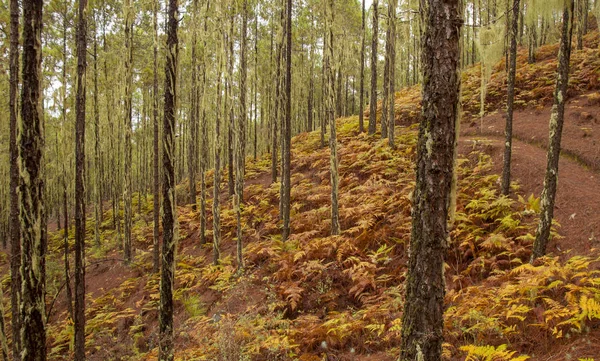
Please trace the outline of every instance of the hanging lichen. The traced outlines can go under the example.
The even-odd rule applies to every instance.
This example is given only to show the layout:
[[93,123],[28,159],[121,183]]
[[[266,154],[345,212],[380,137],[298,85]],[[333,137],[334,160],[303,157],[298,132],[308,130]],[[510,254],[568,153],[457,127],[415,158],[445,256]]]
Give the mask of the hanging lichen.
[[480,112],[481,118],[485,113],[485,100],[487,92],[487,84],[491,76],[493,65],[497,63],[503,56],[505,30],[503,22],[497,22],[481,30],[478,35],[477,44],[481,60],[481,65]]

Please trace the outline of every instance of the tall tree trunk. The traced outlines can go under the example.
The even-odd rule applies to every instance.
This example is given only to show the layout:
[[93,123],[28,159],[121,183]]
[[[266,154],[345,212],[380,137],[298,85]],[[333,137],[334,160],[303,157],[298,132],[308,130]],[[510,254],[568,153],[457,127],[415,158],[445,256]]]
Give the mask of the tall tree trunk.
[[219,61],[217,75],[216,100],[214,143],[214,167],[213,190],[213,205],[212,209],[213,217],[213,264],[218,265],[220,258],[220,243],[221,239],[220,216],[220,203],[221,159],[221,116],[224,120],[227,114],[226,107],[221,105],[222,101],[222,93],[221,89],[222,83],[222,76],[226,62],[225,56],[226,40],[226,36],[223,30],[220,48],[218,54]]
[[206,47],[206,36],[208,32],[207,26],[208,22],[207,21],[210,5],[210,1],[206,1],[206,11],[204,17],[203,43],[202,64],[202,107],[201,130],[201,148],[200,175],[201,187],[200,191],[201,195],[200,206],[200,244],[206,244],[206,177],[205,175],[207,167],[208,155],[208,136],[206,112],[206,58],[207,54]]
[[361,19],[362,23],[361,34],[361,52],[360,59],[361,63],[360,68],[360,81],[359,120],[359,130],[361,133],[365,131],[364,124],[364,94],[365,60],[365,53],[366,31],[366,19],[365,0],[362,0],[362,15]]
[[402,323],[402,340],[400,360],[441,360],[443,337],[443,320],[445,285],[444,276],[444,256],[446,249],[448,208],[453,172],[453,161],[455,129],[459,114],[460,64],[460,29],[462,24],[460,0],[428,0],[421,2],[424,25],[422,57],[423,71],[423,98],[417,154],[417,166],[416,183],[413,197],[412,226],[406,290],[406,297]]
[[373,0],[373,27],[372,32],[373,32],[371,45],[372,49],[371,56],[371,93],[370,104],[369,127],[368,132],[370,135],[375,134],[376,130],[376,123],[377,101],[377,58],[378,36],[378,0]]
[[248,8],[247,0],[243,0],[242,7],[241,51],[240,58],[240,115],[238,120],[237,135],[237,153],[236,172],[235,207],[237,226],[237,265],[238,269],[244,268],[242,251],[243,243],[243,232],[241,218],[241,208],[243,205],[243,198],[245,167],[246,141],[246,132],[247,110],[246,100],[247,86],[246,82],[247,78],[246,60],[247,36]]
[[94,122],[94,141],[95,175],[95,205],[94,209],[95,215],[95,226],[94,230],[96,247],[100,247],[100,226],[102,222],[103,211],[102,210],[102,180],[100,148],[100,116],[98,102],[98,71],[97,62],[98,58],[97,47],[97,33],[96,35],[97,25],[94,21],[94,43],[93,47],[94,67],[94,94],[93,98]]
[[545,255],[551,229],[554,209],[556,191],[558,179],[558,170],[561,147],[561,139],[564,120],[564,114],[567,94],[569,74],[573,26],[574,0],[567,0],[564,6],[562,32],[558,60],[558,64],[556,86],[554,94],[554,103],[551,114],[550,123],[550,131],[548,151],[548,159],[543,191],[541,197],[541,204],[540,219],[533,248],[532,261],[539,257]]
[[173,301],[173,292],[175,265],[175,255],[177,239],[176,230],[176,222],[174,154],[174,140],[176,105],[176,85],[178,50],[177,20],[178,14],[178,0],[169,0],[168,5],[166,34],[167,38],[166,46],[164,114],[163,131],[163,231],[162,264],[161,268],[160,291],[159,338],[159,361],[170,361],[174,360]]
[[228,171],[228,186],[229,196],[232,197],[235,193],[234,155],[234,143],[233,134],[235,126],[233,93],[233,88],[234,60],[234,39],[233,41],[234,33],[234,4],[230,4],[230,24],[228,36],[228,51],[227,55],[228,63],[226,83],[227,85],[227,96],[225,101],[231,103],[227,108],[229,113],[228,120],[229,118],[228,126],[227,149]]
[[283,223],[282,240],[286,241],[290,234],[290,217],[291,195],[291,92],[292,74],[291,70],[292,52],[292,0],[287,0],[286,12],[287,16],[286,27],[286,44],[285,48],[286,56],[285,96],[285,105],[283,141],[284,147],[282,177],[283,190],[282,215]]
[[79,0],[77,34],[77,73],[75,143],[76,170],[75,175],[75,271],[74,337],[75,341],[74,357],[75,361],[85,361],[85,228],[86,224],[85,203],[86,198],[85,189],[85,143],[86,81],[87,59],[87,0]]
[[159,221],[160,210],[159,189],[159,132],[158,109],[158,58],[158,28],[157,15],[160,4],[158,0],[153,0],[153,63],[153,272],[156,273],[159,271]]
[[330,167],[331,189],[331,235],[339,235],[340,231],[338,203],[338,185],[339,181],[338,168],[337,141],[335,117],[335,95],[334,91],[335,71],[333,67],[334,57],[334,37],[333,32],[334,16],[334,0],[328,0],[326,12],[326,32],[325,37],[326,51],[324,63],[327,79],[327,109],[328,121],[330,129],[330,137],[329,141],[330,151]]
[[258,104],[257,100],[258,88],[258,29],[258,14],[255,15],[254,38],[254,100],[254,136],[253,145],[254,161],[258,160],[257,159],[257,139],[258,137],[257,133],[258,129]]
[[501,191],[503,195],[508,195],[510,190],[511,168],[512,138],[512,128],[514,108],[515,87],[516,69],[517,46],[518,26],[518,12],[520,0],[513,0],[513,13],[510,37],[510,53],[507,84],[507,115],[505,131],[505,143],[504,156]]
[[10,49],[9,53],[10,73],[9,107],[10,112],[9,137],[10,179],[9,189],[10,197],[10,212],[9,227],[11,251],[10,264],[11,285],[12,345],[13,361],[20,360],[21,341],[20,334],[21,323],[19,309],[21,286],[20,264],[21,262],[21,244],[19,214],[19,194],[18,190],[19,180],[19,163],[17,137],[18,108],[19,60],[19,0],[10,0]]
[[20,271],[22,279],[20,313],[22,322],[21,327],[22,350],[21,361],[46,361],[45,300],[45,281],[46,225],[43,200],[44,190],[44,182],[42,170],[44,147],[44,127],[42,119],[41,89],[42,79],[41,59],[42,59],[41,40],[43,0],[23,0],[24,15],[23,38],[23,56],[21,110],[21,116],[18,129],[20,130],[19,159],[20,184],[19,188],[20,208],[21,260]]
[[197,72],[197,56],[196,52],[197,32],[197,26],[198,0],[194,0],[192,6],[192,26],[191,63],[191,91],[190,95],[191,99],[189,139],[187,140],[188,146],[188,172],[189,182],[188,186],[189,194],[189,204],[191,204],[194,211],[197,209],[196,198],[196,171],[197,157],[198,125],[197,123],[198,105]]
[[573,19],[575,20],[576,18],[577,22],[577,50],[582,50],[583,48],[584,25],[583,23],[584,11],[584,2],[588,2],[590,0],[576,0],[577,2],[576,7],[577,13],[577,17]]
[[131,0],[126,0],[124,5],[125,27],[124,31],[126,52],[125,57],[125,93],[124,97],[125,101],[124,134],[123,191],[124,215],[124,257],[126,264],[132,261],[132,240],[131,236],[132,230],[132,181],[131,177],[132,151],[132,145],[131,138],[133,130],[132,127],[132,113],[133,71],[132,67],[133,55],[133,10],[131,6]]
[[391,39],[389,50],[389,57],[390,61],[389,68],[389,104],[388,109],[389,113],[388,120],[388,141],[391,148],[395,148],[395,77],[396,55],[396,14],[397,0],[389,0],[390,11],[389,16],[390,37]]
[[391,9],[391,5],[388,0],[388,22],[386,32],[386,39],[384,59],[384,65],[383,84],[382,95],[381,118],[381,135],[382,139],[388,138],[388,109],[390,93],[389,94],[390,70],[390,42],[392,41],[391,36],[391,30],[389,22]]
[[[278,159],[278,128],[279,116],[282,112],[281,86],[282,82],[281,67],[281,62],[283,50],[283,37],[285,36],[285,32],[281,28],[281,40],[277,40],[276,60],[277,64],[275,82],[275,96],[274,115],[272,121],[272,138],[271,161],[272,184],[277,181]],[[281,14],[281,23],[283,28],[284,12],[282,9]],[[282,138],[281,146],[283,147],[283,140]]]

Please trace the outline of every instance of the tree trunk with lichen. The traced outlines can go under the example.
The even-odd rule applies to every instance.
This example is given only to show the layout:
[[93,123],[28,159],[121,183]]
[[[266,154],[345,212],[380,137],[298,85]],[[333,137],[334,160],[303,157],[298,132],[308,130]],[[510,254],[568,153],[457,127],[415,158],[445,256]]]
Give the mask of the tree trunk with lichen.
[[402,340],[400,361],[425,360],[441,360],[443,337],[443,321],[445,286],[444,277],[444,256],[446,249],[448,209],[453,173],[453,157],[455,142],[456,124],[459,114],[460,66],[460,29],[462,25],[460,0],[428,0],[421,3],[424,27],[422,57],[423,81],[423,98],[417,154],[417,167],[416,182],[413,198],[412,225],[406,289],[405,305],[402,323]]
[[372,40],[371,49],[372,47],[371,56],[371,84],[370,107],[369,121],[368,132],[369,135],[375,134],[376,130],[376,122],[377,100],[377,58],[378,36],[378,0],[374,0],[373,5],[373,29]]
[[512,142],[512,128],[514,108],[515,87],[517,48],[518,24],[517,8],[519,9],[520,0],[513,0],[513,9],[515,9],[515,15],[512,19],[512,24],[510,30],[510,43],[508,75],[507,84],[507,114],[505,130],[505,144],[503,166],[502,181],[501,190],[503,195],[508,195],[510,190],[511,168]]
[[159,131],[158,108],[158,25],[157,16],[159,5],[158,0],[153,0],[153,76],[153,272],[156,273],[159,271],[159,220],[160,216],[159,185]]
[[292,55],[292,0],[287,0],[286,11],[285,34],[285,58],[286,62],[285,87],[284,97],[285,103],[283,108],[284,110],[283,142],[284,147],[282,163],[282,217],[283,221],[282,240],[286,241],[290,234],[291,189],[291,109],[291,95],[292,75],[291,71]]
[[75,271],[74,336],[74,360],[79,361],[85,360],[85,238],[86,226],[85,203],[86,198],[85,189],[85,137],[86,91],[87,45],[87,0],[79,0],[78,11],[77,40],[77,78],[76,101],[75,147],[76,166],[75,175]]
[[45,279],[46,225],[43,202],[44,192],[44,182],[42,170],[44,147],[44,127],[42,119],[42,94],[41,87],[43,74],[41,67],[42,51],[41,46],[42,18],[43,0],[24,0],[23,5],[24,18],[23,35],[23,62],[22,77],[21,114],[19,125],[19,164],[20,184],[19,189],[20,207],[19,211],[21,242],[21,260],[20,271],[22,280],[20,312],[21,320],[21,338],[22,346],[21,361],[46,361],[45,292]]
[[246,62],[247,38],[248,8],[247,0],[243,0],[242,11],[241,47],[240,62],[240,115],[236,135],[237,146],[236,169],[235,206],[237,229],[237,253],[237,268],[240,269],[244,268],[242,251],[243,243],[243,233],[241,215],[243,203],[244,178],[245,172],[246,136],[247,107],[246,102],[246,85],[247,75]]
[[569,74],[573,25],[574,0],[567,0],[564,6],[562,32],[558,60],[558,64],[556,84],[554,95],[554,104],[552,108],[550,122],[550,133],[548,150],[547,165],[544,181],[544,186],[541,197],[541,202],[540,219],[536,233],[536,238],[533,245],[532,261],[546,254],[546,247],[549,239],[552,223],[557,185],[558,181],[558,170],[561,147],[561,141],[568,84]]
[[173,305],[173,294],[175,263],[175,256],[177,239],[176,230],[175,179],[174,163],[175,159],[174,154],[175,148],[174,144],[175,120],[177,62],[178,56],[178,43],[177,30],[178,4],[177,0],[169,0],[167,16],[167,31],[165,77],[164,115],[163,126],[163,235],[162,258],[160,285],[159,339],[159,353],[158,360],[163,361],[172,361],[174,357]]
[[20,319],[19,308],[21,287],[20,264],[21,256],[19,212],[19,196],[18,189],[19,181],[17,131],[18,121],[18,112],[19,54],[19,4],[18,0],[10,0],[10,33],[9,68],[10,75],[9,106],[10,110],[9,133],[10,185],[9,183],[10,205],[9,234],[11,251],[10,256],[11,293],[12,337],[12,346],[13,360],[19,360],[21,347],[20,336]]
[[364,83],[365,61],[365,51],[366,29],[365,19],[366,13],[365,4],[365,0],[362,0],[362,13],[361,44],[361,57],[360,80],[359,108],[359,130],[361,133],[364,132]]
[[326,49],[324,63],[327,80],[326,96],[327,108],[327,114],[330,131],[329,145],[330,147],[330,169],[331,191],[331,235],[340,235],[339,213],[338,206],[338,187],[339,179],[338,166],[337,141],[335,117],[335,97],[334,90],[335,72],[333,67],[334,57],[334,43],[333,27],[334,21],[334,0],[328,0],[326,18],[325,51]]
[[389,111],[388,120],[388,141],[391,148],[395,148],[395,77],[396,55],[396,14],[397,0],[389,0],[389,5],[390,9],[388,21],[389,21],[391,43],[389,45],[389,75],[388,79],[389,83],[389,98],[388,113]]
[[131,139],[133,131],[132,124],[132,111],[133,63],[133,12],[131,4],[131,0],[126,0],[124,6],[124,14],[125,22],[124,26],[125,48],[125,84],[124,105],[125,109],[124,126],[124,146],[123,179],[123,194],[124,216],[124,239],[123,246],[125,263],[129,263],[132,259],[132,180],[131,176],[132,166],[132,143]]

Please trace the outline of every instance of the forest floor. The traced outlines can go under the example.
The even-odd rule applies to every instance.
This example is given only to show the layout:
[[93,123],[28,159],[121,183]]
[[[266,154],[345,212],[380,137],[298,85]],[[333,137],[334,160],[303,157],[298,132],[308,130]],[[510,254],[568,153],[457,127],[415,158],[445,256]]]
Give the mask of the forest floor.
[[[565,121],[562,138],[562,152],[559,167],[559,178],[555,211],[555,218],[561,226],[559,233],[563,237],[559,240],[555,239],[550,245],[549,251],[558,254],[571,250],[576,254],[585,255],[593,248],[600,246],[600,113],[599,94],[595,92],[575,97],[568,101],[565,113]],[[514,112],[513,133],[513,155],[511,171],[513,180],[518,181],[521,193],[540,195],[543,188],[543,181],[547,160],[547,144],[551,106],[523,109]],[[464,124],[461,133],[461,148],[480,146],[494,159],[493,173],[501,174],[503,161],[505,112],[496,112],[468,125]]]
[[[271,183],[269,156],[247,163],[243,213],[245,273],[239,274],[235,266],[235,218],[227,192],[226,174],[221,181],[221,265],[212,266],[212,209],[213,171],[207,172],[207,245],[199,243],[199,214],[186,204],[187,186],[177,186],[179,237],[175,283],[176,360],[319,360],[396,361],[401,333],[400,325],[408,249],[417,129],[420,98],[418,85],[396,93],[397,147],[394,151],[379,137],[359,133],[357,116],[338,120],[341,236],[330,236],[330,199],[329,148],[320,146],[319,132],[298,134],[292,142],[292,237],[282,243],[278,215],[279,183]],[[520,56],[518,108],[515,114],[512,171],[514,184],[510,199],[498,194],[503,155],[503,110],[492,112],[482,120],[463,123],[459,145],[457,212],[447,255],[444,360],[454,360],[518,360],[555,361],[600,356],[600,274],[597,270],[600,240],[600,94],[600,61],[597,32],[588,36],[585,50],[575,52],[570,99],[566,114],[555,217],[560,225],[548,249],[555,257],[544,257],[536,267],[529,264],[546,164],[546,145],[557,45],[539,48],[538,62],[527,66],[524,51]],[[93,218],[88,219],[86,334],[88,360],[153,360],[157,359],[159,276],[152,273],[152,196],[140,200],[135,194],[132,207],[143,211],[135,214],[133,233],[135,257],[131,264],[123,265],[118,234],[113,228],[112,211],[107,205],[101,228],[101,248],[93,245]],[[68,319],[64,288],[63,239],[53,224],[49,236],[47,299],[54,304],[48,322],[49,360],[72,359],[72,322]],[[478,112],[478,66],[463,73],[463,102],[466,113]],[[505,77],[500,63],[489,85],[489,109],[503,109]]]

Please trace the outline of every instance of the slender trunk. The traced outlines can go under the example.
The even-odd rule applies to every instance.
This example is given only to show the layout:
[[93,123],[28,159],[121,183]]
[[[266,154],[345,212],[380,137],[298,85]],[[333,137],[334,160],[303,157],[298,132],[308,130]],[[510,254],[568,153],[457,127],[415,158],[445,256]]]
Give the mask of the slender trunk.
[[359,130],[361,133],[365,131],[364,124],[364,90],[365,56],[365,43],[366,37],[365,14],[365,0],[362,0],[362,12],[361,45],[361,49],[360,62],[361,60],[360,69],[360,81],[359,120]]
[[176,122],[175,118],[176,110],[176,85],[178,50],[178,37],[177,32],[178,4],[177,0],[169,0],[168,5],[166,36],[167,35],[166,49],[163,136],[163,222],[163,235],[162,258],[160,285],[159,343],[159,351],[158,360],[163,361],[172,361],[174,357],[173,305],[173,291],[175,267],[175,254],[177,241],[176,228],[176,220],[174,156],[174,134]]
[[574,0],[567,0],[564,7],[562,31],[560,47],[558,58],[558,64],[556,86],[554,96],[554,103],[551,114],[550,123],[550,134],[548,150],[548,159],[543,191],[541,197],[541,205],[540,218],[533,247],[532,261],[539,257],[545,255],[551,229],[554,209],[556,191],[558,179],[558,170],[561,147],[561,141],[568,85],[573,27]]
[[95,175],[95,205],[94,209],[95,215],[95,229],[94,227],[95,242],[96,246],[100,247],[100,225],[102,222],[102,201],[101,178],[102,174],[101,169],[100,144],[100,118],[98,104],[98,74],[97,61],[98,57],[97,50],[96,26],[94,26],[94,43],[93,47],[94,67],[94,80],[93,78],[94,86],[93,104],[94,116],[94,141]]
[[19,124],[19,171],[20,179],[19,194],[20,208],[21,260],[20,271],[22,279],[20,313],[22,322],[20,335],[22,344],[21,361],[46,361],[46,337],[45,314],[45,278],[46,224],[43,201],[44,189],[44,179],[42,170],[44,147],[44,130],[41,97],[42,72],[41,65],[42,54],[41,43],[43,0],[23,0],[24,19],[23,34],[22,90],[21,99],[21,116]]
[[241,49],[240,60],[240,113],[237,131],[237,148],[236,177],[235,202],[234,209],[235,207],[237,226],[237,269],[244,269],[242,250],[243,244],[243,233],[241,217],[243,202],[244,176],[245,172],[246,136],[247,107],[246,103],[247,83],[246,85],[247,77],[246,60],[247,36],[248,8],[247,0],[243,0],[242,9]]
[[75,271],[74,337],[75,341],[74,357],[75,361],[85,361],[85,231],[86,221],[85,202],[86,198],[85,185],[85,149],[86,81],[87,59],[87,0],[79,0],[77,34],[77,73],[75,143],[76,170],[75,175]]
[[452,181],[455,128],[459,113],[460,65],[460,36],[461,12],[459,0],[428,0],[421,3],[424,25],[422,57],[423,71],[423,106],[417,150],[417,166],[416,183],[413,197],[412,226],[406,288],[406,298],[402,324],[402,340],[400,360],[441,360],[443,337],[443,318],[445,289],[444,274],[444,259],[447,235],[448,207]]
[[[278,146],[278,124],[281,105],[281,60],[282,56],[283,38],[282,40],[277,42],[276,59],[277,64],[275,82],[275,97],[274,116],[272,120],[272,138],[271,161],[272,183],[277,182]],[[283,23],[283,10],[281,15]],[[284,34],[282,31],[282,38]]]
[[123,186],[124,220],[124,259],[127,264],[132,261],[132,240],[131,236],[132,230],[132,181],[131,177],[132,151],[132,143],[131,138],[133,130],[132,127],[132,101],[133,71],[132,67],[133,55],[133,10],[131,6],[131,0],[126,0],[124,5],[125,17],[125,27],[124,31],[126,52],[125,57],[125,96],[124,139]]
[[234,59],[234,42],[233,38],[234,34],[234,22],[233,5],[231,5],[230,24],[228,36],[228,50],[227,57],[228,63],[227,78],[227,91],[226,104],[229,103],[228,109],[229,115],[227,146],[228,172],[228,193],[231,198],[235,193],[234,155],[234,143],[233,134],[235,125],[234,112],[233,89]]
[[511,168],[512,138],[512,128],[514,108],[515,87],[516,69],[518,21],[517,10],[519,7],[520,0],[513,0],[514,15],[512,18],[512,23],[510,37],[510,52],[509,67],[507,83],[507,115],[505,131],[505,143],[504,156],[501,191],[503,195],[508,195],[510,190]]
[[284,131],[283,140],[284,147],[282,177],[283,190],[282,215],[283,223],[282,240],[286,241],[290,234],[291,179],[291,175],[290,171],[291,165],[291,91],[292,75],[291,71],[292,51],[292,0],[287,0],[286,13],[287,11],[286,32],[286,45],[285,49],[286,55],[285,97]]
[[11,293],[12,337],[12,355],[14,361],[20,360],[21,342],[20,333],[21,323],[19,310],[21,286],[20,266],[21,260],[19,208],[19,194],[18,189],[19,181],[17,132],[18,118],[18,103],[19,65],[19,0],[10,0],[10,50],[9,54],[10,72],[10,92],[9,99],[10,117],[9,132],[10,184],[10,208],[9,231],[11,249],[10,254]]
[[368,133],[371,135],[376,132],[376,123],[377,101],[377,58],[378,36],[378,0],[373,0],[373,26],[371,61],[371,94],[370,105],[369,126]]
[[388,141],[391,148],[395,148],[395,80],[396,46],[396,14],[397,0],[390,0],[390,7],[391,9],[389,15],[390,38],[391,40],[389,50],[389,91],[389,104],[388,109],[389,113],[388,120]]
[[191,57],[191,91],[190,128],[190,136],[187,142],[188,144],[188,171],[189,182],[188,186],[189,194],[189,204],[191,204],[194,211],[197,209],[196,200],[196,176],[197,150],[196,146],[197,142],[198,134],[197,116],[198,110],[197,67],[197,57],[196,53],[197,31],[198,24],[197,23],[198,0],[194,0],[192,7],[192,34]]
[[156,273],[159,271],[159,225],[160,205],[159,196],[159,132],[158,109],[158,67],[157,63],[158,51],[158,32],[157,17],[159,5],[158,0],[153,0],[153,26],[154,30],[153,35],[153,272]]
[[220,156],[221,158],[221,117],[226,118],[226,105],[221,109],[222,98],[221,85],[222,76],[226,60],[224,59],[226,43],[226,37],[224,33],[222,35],[221,47],[218,54],[219,60],[217,75],[217,87],[215,119],[214,148],[214,165],[213,206],[212,210],[213,214],[213,264],[218,265],[220,258],[220,243],[221,239],[220,218],[220,193],[221,171]]
[[254,136],[253,145],[254,161],[258,160],[257,159],[257,142],[258,134],[257,136],[258,128],[258,105],[257,101],[258,87],[258,14],[255,15],[254,42],[254,104]]
[[338,186],[339,180],[338,169],[337,138],[336,134],[335,111],[334,105],[336,104],[335,100],[334,87],[335,71],[332,65],[334,61],[334,38],[333,34],[334,14],[334,0],[328,0],[326,20],[326,37],[325,41],[326,47],[326,57],[324,61],[324,65],[326,70],[327,82],[327,90],[326,94],[327,98],[327,114],[330,131],[330,137],[329,141],[330,151],[330,168],[331,190],[331,235],[340,235],[339,213],[338,206]]
[[391,30],[389,22],[391,7],[388,0],[388,26],[386,32],[385,56],[384,63],[383,85],[382,94],[381,119],[381,135],[382,139],[388,138],[388,109],[390,93],[389,94],[390,70],[390,42],[392,41],[391,36]]
[[207,168],[208,152],[208,137],[206,113],[206,57],[207,53],[206,48],[207,22],[208,13],[209,13],[210,2],[207,0],[204,22],[203,38],[202,69],[202,107],[201,130],[201,145],[200,176],[201,187],[200,191],[201,195],[200,206],[200,244],[206,244],[206,180],[205,173]]

